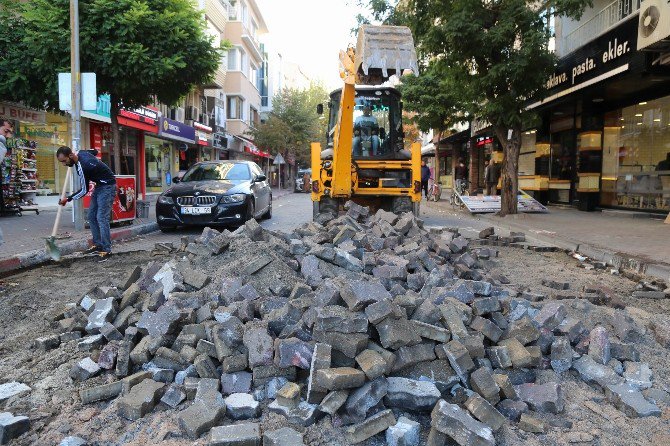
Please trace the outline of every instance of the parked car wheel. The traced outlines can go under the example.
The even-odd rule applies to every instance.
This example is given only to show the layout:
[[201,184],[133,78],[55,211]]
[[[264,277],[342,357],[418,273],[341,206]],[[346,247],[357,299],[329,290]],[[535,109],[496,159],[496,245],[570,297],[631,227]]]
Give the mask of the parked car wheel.
[[269,206],[267,211],[263,214],[262,219],[271,219],[272,215],[272,196],[270,196],[270,201]]
[[250,198],[248,206],[247,211],[246,221],[248,221],[255,218],[255,205],[254,200]]

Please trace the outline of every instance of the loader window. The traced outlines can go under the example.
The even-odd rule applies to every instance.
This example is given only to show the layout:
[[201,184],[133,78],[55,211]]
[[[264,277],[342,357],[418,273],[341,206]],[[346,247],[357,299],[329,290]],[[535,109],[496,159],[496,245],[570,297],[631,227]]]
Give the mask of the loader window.
[[[401,112],[400,111],[400,99],[397,93],[386,89],[372,90],[357,91],[356,95],[353,120],[349,125],[353,126],[354,134],[352,145],[352,154],[354,159],[405,159],[397,152],[403,149]],[[332,145],[339,112],[340,100],[340,95],[338,91],[331,96],[330,120],[328,142]]]

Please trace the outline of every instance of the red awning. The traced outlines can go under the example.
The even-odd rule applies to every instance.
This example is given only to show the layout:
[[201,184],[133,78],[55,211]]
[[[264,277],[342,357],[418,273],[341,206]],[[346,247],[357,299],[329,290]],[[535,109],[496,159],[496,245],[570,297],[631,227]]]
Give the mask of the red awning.
[[271,158],[271,155],[267,152],[263,151],[252,145],[245,145],[243,150],[247,153],[250,153],[254,155],[266,158]]

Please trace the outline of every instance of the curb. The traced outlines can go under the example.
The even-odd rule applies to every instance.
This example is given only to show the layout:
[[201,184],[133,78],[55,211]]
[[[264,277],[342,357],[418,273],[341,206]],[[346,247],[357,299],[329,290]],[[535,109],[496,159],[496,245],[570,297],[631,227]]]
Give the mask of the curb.
[[[21,269],[30,268],[52,261],[45,249],[41,249],[18,254],[8,258],[0,260],[0,275],[7,275]],[[113,241],[118,241],[123,240],[144,234],[157,231],[158,227],[157,223],[153,222],[138,225],[112,232],[111,237]],[[64,242],[59,246],[63,255],[69,255],[86,249],[92,241],[90,238],[81,239]]]
[[594,260],[604,262],[609,265],[619,269],[649,276],[669,282],[670,282],[670,265],[659,263],[654,263],[630,254],[602,248],[567,238],[556,236],[535,234],[535,233],[528,234],[531,228],[508,221],[503,223],[495,221],[488,217],[482,215],[481,219],[490,222],[493,226],[502,228],[508,230],[523,231],[528,239],[532,239],[538,241],[551,244],[565,250],[575,252]]

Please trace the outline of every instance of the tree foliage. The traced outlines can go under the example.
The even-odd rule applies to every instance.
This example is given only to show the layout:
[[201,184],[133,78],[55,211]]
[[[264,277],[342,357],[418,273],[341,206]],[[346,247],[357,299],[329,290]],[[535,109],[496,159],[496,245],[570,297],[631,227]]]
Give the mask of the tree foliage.
[[[96,72],[98,92],[111,94],[113,113],[121,106],[136,107],[157,101],[171,105],[187,94],[196,85],[203,85],[212,78],[221,60],[221,49],[213,47],[213,41],[207,34],[203,15],[191,0],[80,0],[80,58],[81,72]],[[4,51],[0,55],[0,96],[23,102],[30,106],[54,108],[57,103],[57,72],[70,72],[70,45],[69,0],[35,0],[13,3],[9,0],[2,0],[0,36]]]
[[317,104],[328,102],[328,93],[321,84],[312,84],[309,88],[305,89],[286,88],[273,98],[273,109],[266,121],[248,132],[256,144],[274,154],[279,153],[286,154],[290,152],[294,154],[297,160],[308,164],[310,159],[310,144],[323,139],[326,131],[326,120],[321,118],[316,112]]
[[[504,149],[502,209],[500,214],[516,213],[518,184],[517,172],[522,126],[533,114],[525,108],[528,102],[542,97],[546,80],[555,68],[556,60],[548,45],[553,32],[549,24],[550,12],[578,18],[591,0],[554,0],[544,3],[525,0],[496,0],[492,1],[472,0],[365,0],[373,17],[391,17],[395,24],[401,23],[410,27],[413,33],[420,58],[428,67],[422,75],[442,76],[453,89],[453,97],[461,114],[466,113],[471,117],[491,123]],[[455,109],[450,102],[444,108]]]

